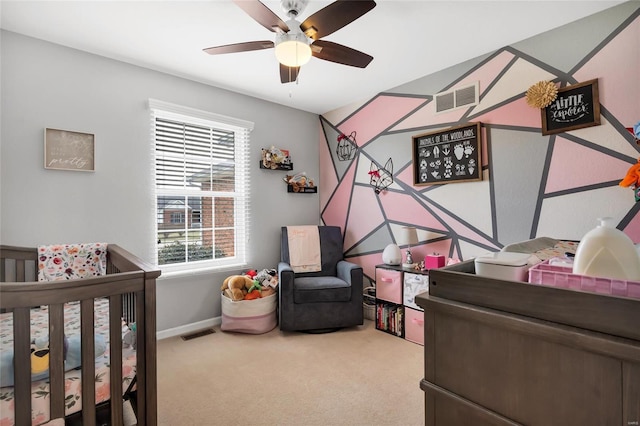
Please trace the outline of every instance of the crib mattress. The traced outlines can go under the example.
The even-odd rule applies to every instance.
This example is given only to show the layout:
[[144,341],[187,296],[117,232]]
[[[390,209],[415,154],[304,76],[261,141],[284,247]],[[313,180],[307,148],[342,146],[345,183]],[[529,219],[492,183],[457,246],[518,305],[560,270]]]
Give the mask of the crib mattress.
[[[96,299],[94,324],[96,336],[102,335],[106,343],[106,351],[100,356],[96,356],[95,369],[95,388],[96,404],[109,400],[110,387],[109,364],[109,347],[108,343],[109,335],[108,312],[109,304],[108,299]],[[49,398],[49,384],[48,379],[32,382],[31,390],[32,396],[32,425],[40,425],[50,419]],[[81,372],[79,368],[65,373],[65,415],[69,415],[82,410],[81,389]],[[14,406],[13,387],[1,387],[0,392],[0,426],[14,426]],[[65,304],[64,311],[64,333],[68,337],[80,334],[80,303]],[[31,338],[45,337],[48,333],[48,311],[46,307],[31,309]],[[123,393],[127,390],[136,373],[136,355],[133,349],[123,347],[123,362],[122,385]],[[6,350],[13,346],[13,315],[9,313],[0,314],[0,350]]]

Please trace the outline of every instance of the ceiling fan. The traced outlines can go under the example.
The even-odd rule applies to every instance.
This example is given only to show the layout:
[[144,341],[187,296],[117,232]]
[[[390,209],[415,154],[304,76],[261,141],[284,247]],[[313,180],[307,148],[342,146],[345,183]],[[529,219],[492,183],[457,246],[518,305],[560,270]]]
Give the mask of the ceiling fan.
[[296,19],[308,4],[309,0],[281,0],[281,5],[289,18],[286,23],[259,0],[234,0],[250,17],[269,30],[276,33],[275,42],[269,40],[246,42],[219,46],[202,49],[207,53],[213,55],[275,48],[280,68],[280,78],[282,83],[296,82],[300,71],[300,66],[305,64],[312,57],[354,67],[365,68],[374,57],[356,50],[333,42],[320,39],[338,30],[362,16],[376,6],[375,1],[361,0],[337,0],[310,16],[300,24]]

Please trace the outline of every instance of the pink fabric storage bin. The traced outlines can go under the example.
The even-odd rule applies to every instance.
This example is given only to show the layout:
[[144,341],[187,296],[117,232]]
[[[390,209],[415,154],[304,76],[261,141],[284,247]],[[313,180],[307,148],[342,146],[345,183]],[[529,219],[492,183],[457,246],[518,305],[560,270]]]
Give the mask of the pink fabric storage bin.
[[424,312],[420,311],[411,308],[405,307],[405,339],[424,346]]
[[223,295],[221,296],[222,302],[222,309],[221,330],[238,332],[252,334],[262,334],[270,331],[276,327],[277,323],[276,311],[277,305],[277,292],[267,297],[251,300],[246,300],[234,301]]
[[401,281],[402,276],[402,272],[393,270],[389,270],[380,268],[376,268],[376,298],[399,304],[403,304],[402,293],[402,289],[403,285]]
[[548,260],[529,268],[529,281],[530,283],[582,291],[640,299],[640,282],[588,276],[584,275],[572,274],[572,267],[550,265]]

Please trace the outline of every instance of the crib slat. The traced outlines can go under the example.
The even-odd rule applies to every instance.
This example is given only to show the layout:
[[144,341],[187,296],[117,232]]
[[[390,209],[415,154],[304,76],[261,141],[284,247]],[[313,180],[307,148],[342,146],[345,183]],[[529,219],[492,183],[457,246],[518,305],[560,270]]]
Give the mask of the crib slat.
[[147,378],[145,393],[147,400],[147,421],[149,425],[156,425],[158,420],[157,417],[157,362],[156,358],[157,350],[156,330],[157,326],[156,319],[156,292],[155,279],[147,278],[145,281],[145,292],[144,296],[145,308],[144,312],[145,322],[145,359],[145,375]]
[[95,348],[94,325],[94,299],[81,300],[81,358],[82,372],[81,376],[83,409],[82,416],[84,426],[94,426],[96,419],[95,396]]
[[109,319],[110,369],[110,395],[111,425],[118,426],[122,426],[123,421],[122,374],[122,322],[121,318],[122,308],[122,295],[114,295],[109,297]]
[[3,258],[5,257],[0,257],[0,282],[7,282],[6,269],[6,265],[7,259]]
[[157,326],[156,319],[156,287],[155,280],[149,277],[145,279],[144,290],[144,298],[141,293],[140,298],[144,300],[145,310],[144,309],[145,327],[145,331],[144,335],[145,343],[144,347],[145,351],[145,373],[147,378],[145,396],[147,403],[145,414],[147,420],[147,424],[151,426],[158,424],[158,366],[156,357],[157,351],[156,330]]
[[18,259],[15,261],[15,265],[16,281],[19,282],[25,282],[25,260],[23,259]]
[[31,364],[30,341],[30,308],[16,308],[13,313],[14,353],[14,373],[15,425],[31,425]]
[[50,410],[52,419],[64,417],[65,413],[65,394],[64,371],[64,313],[62,304],[49,305],[49,338],[50,360],[49,368],[50,374]]
[[[147,386],[146,372],[146,364],[147,354],[144,337],[146,333],[147,327],[145,320],[146,317],[144,292],[137,292],[135,297],[136,305],[135,313],[136,315],[136,326],[138,331],[137,335],[136,364],[136,384],[137,388],[136,397],[138,426],[144,426],[151,423],[147,423],[147,414],[149,409],[146,402],[145,396],[149,390]],[[143,334],[142,330],[146,331]]]

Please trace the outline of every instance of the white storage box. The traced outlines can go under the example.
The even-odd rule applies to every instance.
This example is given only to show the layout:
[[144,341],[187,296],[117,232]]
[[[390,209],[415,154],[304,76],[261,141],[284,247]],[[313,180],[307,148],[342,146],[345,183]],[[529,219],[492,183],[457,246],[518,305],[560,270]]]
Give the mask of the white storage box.
[[530,254],[523,253],[501,252],[496,252],[480,256],[475,259],[475,267],[476,275],[486,276],[491,278],[516,281],[528,281],[528,270],[530,266],[528,262]]
[[421,293],[428,292],[429,288],[429,275],[417,274],[405,272],[404,275],[404,284],[403,299],[404,305],[423,312],[423,309],[415,303],[415,297]]

